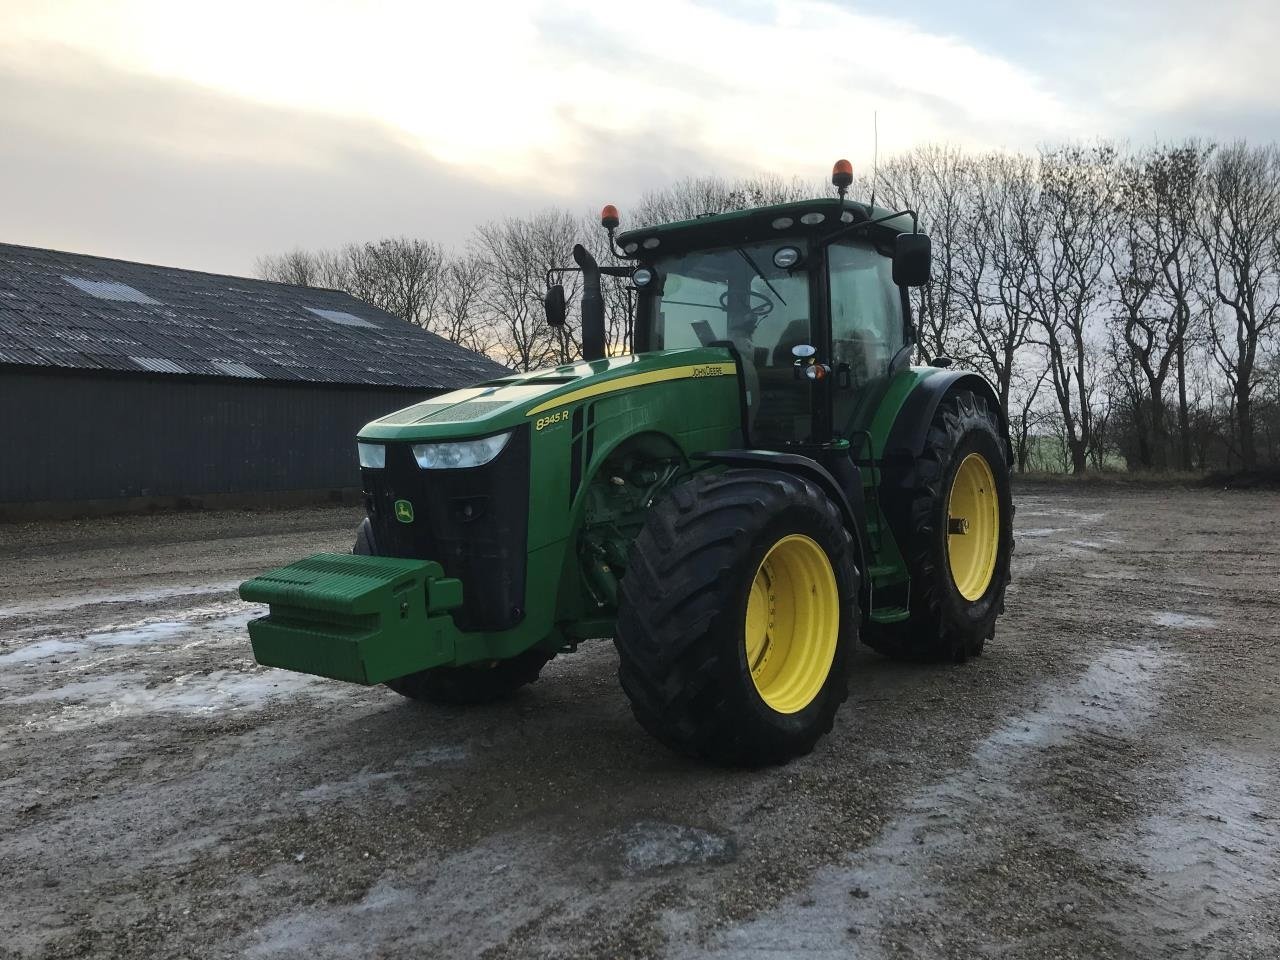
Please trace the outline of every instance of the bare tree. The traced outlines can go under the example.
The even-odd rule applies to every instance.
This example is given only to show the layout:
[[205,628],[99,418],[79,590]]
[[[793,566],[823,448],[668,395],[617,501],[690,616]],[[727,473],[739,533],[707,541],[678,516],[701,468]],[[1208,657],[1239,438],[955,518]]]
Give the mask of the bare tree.
[[341,289],[411,323],[430,329],[445,259],[444,251],[439,245],[426,241],[402,237],[358,244],[348,244],[337,250],[304,251],[296,250],[282,255],[260,257],[257,263],[258,274],[265,279],[307,286]]
[[495,349],[494,333],[484,308],[484,297],[488,276],[485,261],[471,252],[450,258],[446,263],[443,271],[432,330],[445,338],[477,352],[489,353]]
[[[1029,357],[1026,363],[1019,367],[1007,404],[1015,461],[1019,472],[1025,473],[1029,468],[1033,451],[1032,447],[1033,431],[1043,422],[1043,415],[1037,406],[1037,398],[1050,370],[1046,363],[1037,363]],[[1031,370],[1039,370],[1038,374],[1032,375]]]
[[1153,195],[1153,254],[1160,266],[1165,281],[1159,295],[1164,305],[1167,331],[1166,340],[1175,353],[1174,371],[1177,393],[1178,441],[1179,464],[1184,471],[1192,469],[1187,362],[1196,328],[1203,319],[1203,311],[1196,308],[1204,300],[1197,293],[1206,281],[1202,248],[1196,238],[1204,167],[1213,149],[1191,141],[1184,144],[1153,149],[1146,157],[1146,167]]
[[1113,201],[1111,176],[1117,151],[1105,144],[1092,147],[1074,145],[1041,150],[1039,172],[1044,228],[1040,235],[1026,237],[1034,253],[1026,295],[1049,359],[1050,380],[1059,408],[1062,429],[1073,473],[1085,473],[1092,437],[1096,360],[1091,328],[1097,304],[1103,297],[1104,250]]
[[751,207],[809,199],[822,191],[797,178],[788,180],[770,173],[730,180],[714,176],[684,178],[665,188],[644,193],[629,219],[637,227],[690,219],[709,214],[720,214]]
[[259,256],[255,262],[255,269],[258,277],[276,282],[309,287],[318,286],[313,253],[298,249],[281,254]]
[[1125,157],[1116,164],[1116,205],[1112,228],[1105,233],[1105,256],[1110,279],[1113,330],[1111,334],[1110,352],[1117,382],[1122,388],[1124,407],[1129,411],[1136,438],[1139,461],[1143,467],[1164,466],[1167,441],[1164,419],[1164,384],[1176,353],[1176,343],[1170,343],[1171,328],[1156,298],[1165,278],[1156,247],[1157,194],[1143,157]]
[[[571,250],[581,235],[579,221],[564,210],[549,209],[528,217],[514,217],[477,227],[472,244],[473,253],[483,263],[489,278],[481,299],[494,331],[496,353],[504,363],[524,371],[568,361],[582,352],[574,313],[564,328],[557,330],[546,323],[543,306],[548,268],[572,264]],[[577,273],[563,274],[567,302],[575,303],[580,285]]]
[[951,256],[955,304],[960,308],[959,331],[970,348],[958,352],[971,355],[972,360],[994,379],[1002,407],[1009,409],[1011,385],[1028,341],[1032,317],[1027,295],[1033,248],[1026,238],[1035,234],[1038,205],[1034,165],[1027,157],[993,154],[975,160],[967,180],[971,194],[954,229],[952,240],[956,247]]
[[1253,405],[1254,392],[1259,382],[1259,350],[1280,324],[1280,152],[1274,144],[1252,147],[1240,141],[1220,149],[1205,175],[1205,209],[1198,228],[1210,268],[1211,289],[1218,306],[1208,327],[1213,357],[1230,386],[1239,456],[1245,470],[1255,469],[1258,463]]
[[957,259],[966,244],[961,235],[967,218],[972,216],[968,206],[971,199],[973,165],[956,146],[945,145],[924,145],[881,165],[876,186],[877,197],[888,207],[914,209],[920,215],[923,229],[930,234],[934,247],[932,281],[914,292],[916,322],[921,351],[927,358],[951,353],[950,325],[960,306],[960,278],[957,274]]
[[[912,293],[922,355],[948,354],[988,375],[1009,413],[1011,437],[1020,470],[1061,458],[1061,469],[1098,468],[1119,452],[1134,464],[1206,469],[1274,462],[1280,455],[1280,148],[1237,143],[1223,149],[1193,141],[1122,152],[1108,145],[1044,147],[1036,156],[1016,153],[968,154],[950,145],[921,147],[884,163],[874,185],[881,207],[915,207],[934,242],[934,282]],[[572,266],[571,247],[581,241],[602,265],[630,265],[614,253],[596,222],[555,209],[481,226],[463,253],[453,255],[429,240],[402,237],[315,251],[296,250],[258,260],[258,273],[279,282],[346,290],[434,332],[524,370],[580,356],[579,273],[561,273],[570,310],[566,328],[548,328],[542,306],[548,267]],[[628,226],[672,221],[830,194],[829,185],[769,175],[740,178],[688,178],[647,194],[628,211]],[[610,354],[632,350],[634,292],[627,278],[604,277],[606,341]],[[867,200],[872,183],[860,182],[855,194]]]
[[444,251],[439,245],[426,241],[401,237],[382,240],[344,248],[350,274],[347,287],[353,294],[425,329],[431,329],[445,260]]
[[285,254],[260,256],[255,263],[257,275],[271,281],[302,286],[345,290],[349,277],[344,250],[326,251],[308,251],[296,249]]

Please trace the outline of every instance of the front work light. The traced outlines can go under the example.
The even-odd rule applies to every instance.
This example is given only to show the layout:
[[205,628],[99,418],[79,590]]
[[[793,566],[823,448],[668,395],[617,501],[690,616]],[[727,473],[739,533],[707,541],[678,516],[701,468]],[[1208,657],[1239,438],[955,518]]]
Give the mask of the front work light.
[[358,448],[359,464],[361,468],[380,469],[385,468],[386,447],[382,444],[358,442]]
[[801,258],[801,254],[799,249],[793,246],[784,246],[775,251],[773,255],[773,262],[775,266],[781,269],[789,269],[798,264]]
[[651,284],[654,278],[653,269],[642,266],[636,268],[632,273],[632,283],[638,288],[644,288]]
[[508,432],[481,439],[449,442],[416,444],[412,446],[412,452],[419,466],[424,469],[455,469],[477,467],[492,461],[506,446],[512,434]]

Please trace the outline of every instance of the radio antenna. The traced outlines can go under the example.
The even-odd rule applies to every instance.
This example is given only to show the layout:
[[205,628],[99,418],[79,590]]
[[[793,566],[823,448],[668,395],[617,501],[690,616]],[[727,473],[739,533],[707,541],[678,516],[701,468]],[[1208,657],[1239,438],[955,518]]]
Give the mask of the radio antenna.
[[876,188],[878,177],[878,111],[873,111],[873,149],[872,182],[870,204],[874,209]]

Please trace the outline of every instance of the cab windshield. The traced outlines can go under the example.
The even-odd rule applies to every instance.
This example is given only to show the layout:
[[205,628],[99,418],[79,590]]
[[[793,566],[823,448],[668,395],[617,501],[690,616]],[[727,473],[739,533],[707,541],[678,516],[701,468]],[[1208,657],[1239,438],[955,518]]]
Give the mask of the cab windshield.
[[[699,251],[654,261],[655,284],[640,322],[647,324],[648,350],[666,350],[731,342],[742,360],[749,433],[754,443],[802,443],[812,436],[812,396],[807,382],[796,377],[794,347],[812,344],[807,243],[793,239]],[[791,266],[775,265],[775,254],[788,249]],[[788,263],[785,255],[777,262]]]
[[[693,347],[719,341],[732,341],[746,361],[758,357],[757,366],[779,365],[791,368],[791,346],[809,342],[809,284],[804,262],[804,247],[794,241],[750,244],[664,258],[655,261],[655,288],[645,320],[649,327],[649,349],[658,350]],[[776,266],[773,257],[782,247],[799,251],[800,261],[789,269]]]

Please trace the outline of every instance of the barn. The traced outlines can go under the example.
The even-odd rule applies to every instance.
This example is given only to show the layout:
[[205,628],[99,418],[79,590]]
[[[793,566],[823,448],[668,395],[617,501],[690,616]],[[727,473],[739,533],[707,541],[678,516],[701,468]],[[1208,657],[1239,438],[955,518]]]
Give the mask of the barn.
[[427,397],[502,375],[504,367],[344,293],[0,243],[0,516],[29,516],[175,505],[335,496],[359,486],[354,434],[368,420]]

